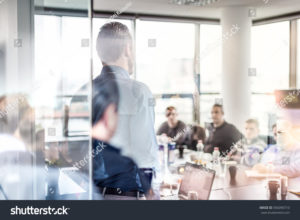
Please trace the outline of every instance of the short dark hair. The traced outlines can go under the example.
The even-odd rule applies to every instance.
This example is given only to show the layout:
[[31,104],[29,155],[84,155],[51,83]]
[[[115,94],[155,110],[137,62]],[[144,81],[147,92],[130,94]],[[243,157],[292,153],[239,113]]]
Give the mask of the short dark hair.
[[254,119],[250,119],[246,120],[246,123],[249,124],[252,123],[250,124],[255,124],[257,128],[259,128],[259,124],[258,120]]
[[100,120],[101,120],[105,111],[110,104],[114,104],[116,106],[116,110],[118,110],[119,96],[119,91],[116,79],[114,75],[115,74],[107,74],[105,75],[100,77],[93,81],[92,98],[92,124],[94,125]]
[[128,43],[132,42],[132,38],[128,28],[127,27],[127,26],[119,22],[112,22],[104,24],[100,29],[100,32],[99,32],[96,44],[96,49],[100,58],[103,63],[107,63],[115,61],[120,57]]
[[212,108],[213,108],[217,107],[221,109],[221,110],[224,115],[224,110],[223,105],[219,104],[215,103],[217,104],[214,104]]
[[171,111],[175,110],[176,112],[176,108],[173,106],[168,106],[165,111],[166,117],[168,117],[169,116]]

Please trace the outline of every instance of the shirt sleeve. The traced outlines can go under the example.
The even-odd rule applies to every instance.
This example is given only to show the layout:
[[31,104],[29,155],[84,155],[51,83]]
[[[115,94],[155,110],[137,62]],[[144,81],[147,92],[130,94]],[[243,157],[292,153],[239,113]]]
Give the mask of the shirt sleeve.
[[157,135],[163,135],[161,134],[166,133],[165,123],[161,124],[157,132]]
[[187,126],[181,121],[177,122],[180,123],[179,126],[179,130],[176,136],[177,137],[175,141],[176,141],[177,145],[178,143],[179,145],[184,143],[186,139],[188,131],[187,133]]
[[234,143],[235,143],[242,139],[243,137],[243,136],[238,129],[234,126],[233,125],[232,134],[233,135],[232,138]]
[[274,170],[274,172],[279,173],[286,176],[291,178],[298,177],[300,176],[300,152],[297,152],[295,155],[291,156],[290,161],[288,164],[280,165],[275,165]]

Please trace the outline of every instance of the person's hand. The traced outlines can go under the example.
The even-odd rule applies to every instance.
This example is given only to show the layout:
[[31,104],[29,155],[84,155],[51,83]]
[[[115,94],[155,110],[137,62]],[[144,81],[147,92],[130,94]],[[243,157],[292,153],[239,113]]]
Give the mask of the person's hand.
[[169,137],[164,133],[160,135],[159,140],[159,141],[163,143],[167,143],[171,141],[169,140],[172,138]]

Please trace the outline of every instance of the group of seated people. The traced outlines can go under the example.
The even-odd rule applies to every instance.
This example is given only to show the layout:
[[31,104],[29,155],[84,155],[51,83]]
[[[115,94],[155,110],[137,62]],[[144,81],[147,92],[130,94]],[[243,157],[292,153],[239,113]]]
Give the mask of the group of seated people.
[[[225,156],[237,145],[241,145],[244,149],[251,145],[257,146],[262,153],[267,145],[266,138],[261,137],[259,134],[259,125],[258,121],[254,119],[250,119],[245,122],[245,133],[243,134],[233,125],[224,120],[224,113],[222,105],[216,104],[212,107],[211,115],[213,122],[207,125],[206,130],[198,125],[194,125],[190,126],[177,119],[178,114],[176,108],[172,106],[167,107],[166,112],[167,121],[162,124],[157,131],[157,135],[167,136],[170,141],[174,141],[178,145],[186,145],[188,149],[197,151],[196,145],[200,140],[205,145],[204,152],[208,153],[212,153],[215,147],[219,148],[221,155]],[[208,133],[208,137],[206,139],[206,132]],[[272,140],[272,137],[268,138]]]
[[195,147],[199,141],[204,144],[204,153],[212,153],[216,147],[219,149],[221,157],[228,160],[233,160],[239,163],[252,168],[260,172],[277,172],[290,177],[300,177],[300,146],[299,142],[293,133],[293,124],[286,120],[280,120],[272,126],[273,136],[260,136],[259,123],[256,119],[249,119],[245,121],[245,129],[243,134],[233,125],[225,121],[223,106],[219,104],[214,104],[211,111],[212,122],[207,127],[208,135],[207,139],[205,129],[199,126],[186,126],[185,123],[177,119],[178,114],[175,107],[171,106],[166,108],[166,113],[167,121],[162,124],[157,131],[157,135],[167,136],[170,141],[174,141],[178,145],[186,145],[191,150],[199,150]]

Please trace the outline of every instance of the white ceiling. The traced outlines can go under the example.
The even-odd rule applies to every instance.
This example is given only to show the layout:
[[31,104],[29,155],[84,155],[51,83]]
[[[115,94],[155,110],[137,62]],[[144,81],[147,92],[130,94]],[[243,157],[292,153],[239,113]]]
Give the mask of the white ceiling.
[[245,7],[256,8],[256,17],[253,19],[258,19],[280,15],[300,11],[300,0],[219,0],[218,2],[207,5],[203,7],[191,6],[181,6],[177,5],[169,4],[169,0],[102,0],[94,0],[94,6],[95,10],[106,11],[104,10],[115,11],[122,9],[128,2],[132,2],[131,6],[125,11],[128,12],[163,15],[176,16],[200,17],[202,18],[220,18],[221,11],[220,9],[224,7],[245,6]]
[[[220,0],[217,2],[203,7],[193,6],[181,6],[169,3],[170,0],[94,0],[94,9],[100,11],[121,11],[125,8],[124,12],[133,13],[148,14],[191,17],[208,18],[219,19],[221,12],[220,8],[227,7],[242,6],[252,8],[256,8],[256,16],[252,19],[260,19],[300,11],[300,0]],[[37,4],[43,6],[65,8],[80,9],[87,8],[88,4],[88,0],[36,0]]]

